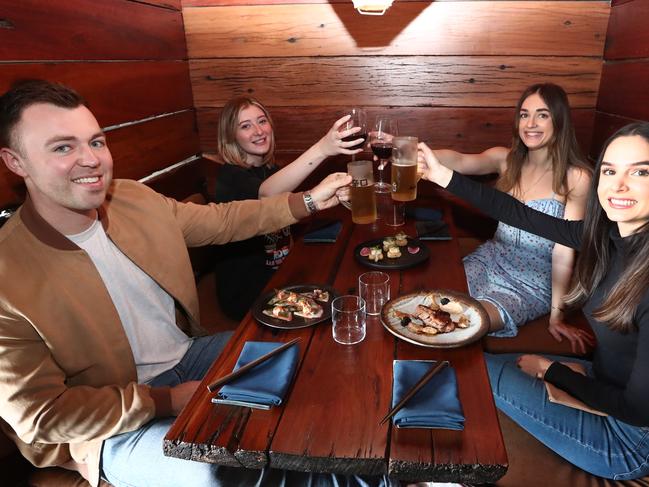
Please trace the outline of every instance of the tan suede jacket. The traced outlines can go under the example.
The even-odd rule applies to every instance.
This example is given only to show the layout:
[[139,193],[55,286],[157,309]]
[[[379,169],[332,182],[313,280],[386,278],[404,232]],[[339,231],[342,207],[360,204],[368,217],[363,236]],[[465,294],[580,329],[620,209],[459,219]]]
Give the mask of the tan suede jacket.
[[[130,346],[113,303],[95,267],[86,253],[46,223],[27,200],[15,216],[0,229],[0,407],[1,427],[17,444],[23,455],[37,466],[74,465],[96,486],[99,480],[99,458],[103,439],[139,428],[154,417],[155,410],[149,387],[136,382],[136,370]],[[169,199],[136,182],[120,180],[114,182],[105,202],[99,210],[99,218],[109,237],[116,246],[175,299],[179,327],[188,334],[195,333],[199,321],[197,294],[187,248],[244,239],[275,230],[296,222],[299,211],[294,211],[295,195],[282,195],[261,200],[202,206]]]

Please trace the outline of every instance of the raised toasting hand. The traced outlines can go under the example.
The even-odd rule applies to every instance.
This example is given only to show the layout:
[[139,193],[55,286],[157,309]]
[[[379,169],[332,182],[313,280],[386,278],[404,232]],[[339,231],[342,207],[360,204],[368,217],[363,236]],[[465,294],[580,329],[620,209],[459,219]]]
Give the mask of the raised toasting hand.
[[347,173],[337,172],[329,175],[325,178],[316,186],[308,192],[312,199],[316,209],[318,211],[333,207],[341,202],[349,200],[349,192],[340,190],[351,183],[351,177]]
[[453,171],[441,164],[433,152],[425,143],[422,142],[418,144],[418,152],[417,169],[418,173],[422,178],[435,183],[444,188],[448,185],[453,175]]

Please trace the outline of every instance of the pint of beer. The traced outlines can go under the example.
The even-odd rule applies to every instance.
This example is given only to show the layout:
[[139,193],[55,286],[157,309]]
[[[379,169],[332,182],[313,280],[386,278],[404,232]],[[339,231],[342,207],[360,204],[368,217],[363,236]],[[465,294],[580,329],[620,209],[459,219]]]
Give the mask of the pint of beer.
[[392,199],[396,201],[411,201],[416,199],[417,195],[417,148],[418,140],[416,137],[404,136],[398,136],[393,138],[393,157],[391,166],[392,194]]
[[353,161],[348,164],[348,174],[352,175],[351,192],[351,200],[352,222],[359,224],[373,223],[377,219],[376,208],[376,200],[374,188],[373,168],[371,161]]

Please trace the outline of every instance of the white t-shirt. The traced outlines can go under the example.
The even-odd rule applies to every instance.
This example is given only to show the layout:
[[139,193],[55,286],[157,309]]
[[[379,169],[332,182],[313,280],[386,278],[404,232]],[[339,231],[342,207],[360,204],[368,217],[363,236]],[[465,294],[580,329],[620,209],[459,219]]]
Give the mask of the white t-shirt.
[[116,308],[129,341],[134,356],[139,383],[146,383],[161,373],[175,366],[187,352],[192,340],[176,326],[174,300],[169,294],[119,250],[107,236],[100,222],[96,219],[90,228],[78,234],[66,236],[89,255],[100,275]]

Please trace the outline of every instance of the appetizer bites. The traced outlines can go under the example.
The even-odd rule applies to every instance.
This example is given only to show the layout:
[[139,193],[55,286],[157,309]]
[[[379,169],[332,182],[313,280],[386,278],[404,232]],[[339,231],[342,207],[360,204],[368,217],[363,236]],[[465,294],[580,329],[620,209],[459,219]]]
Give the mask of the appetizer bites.
[[294,315],[308,319],[321,317],[323,313],[323,307],[317,302],[328,302],[330,297],[329,292],[319,289],[315,289],[301,293],[285,290],[277,290],[273,297],[267,303],[268,307],[262,310],[265,315],[285,321],[292,321]]
[[430,336],[442,333],[449,333],[459,328],[467,328],[470,324],[469,319],[464,313],[464,309],[461,303],[439,295],[435,293],[431,293],[425,301],[429,304],[418,304],[413,312],[409,313],[397,310],[393,310],[394,316],[400,320],[400,324],[413,333]]

